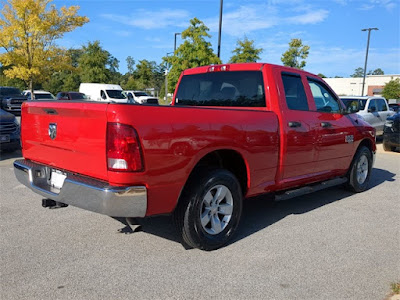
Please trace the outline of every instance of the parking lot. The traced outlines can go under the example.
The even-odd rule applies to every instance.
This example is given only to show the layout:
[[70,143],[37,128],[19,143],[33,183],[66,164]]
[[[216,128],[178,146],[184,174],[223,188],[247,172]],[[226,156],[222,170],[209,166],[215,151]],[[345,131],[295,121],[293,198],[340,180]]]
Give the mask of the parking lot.
[[152,218],[145,221],[140,231],[126,234],[118,232],[125,225],[111,218],[72,207],[49,210],[41,207],[41,197],[17,182],[14,176],[12,163],[21,153],[2,155],[0,162],[1,228],[1,299],[205,299],[214,298],[237,299],[383,299],[390,291],[390,283],[400,281],[400,209],[399,192],[400,154],[383,152],[380,144],[372,175],[371,186],[368,191],[360,194],[353,194],[337,187],[278,203],[257,200],[247,202],[239,232],[234,241],[224,248],[211,252],[184,249],[179,242],[170,218],[166,216]]

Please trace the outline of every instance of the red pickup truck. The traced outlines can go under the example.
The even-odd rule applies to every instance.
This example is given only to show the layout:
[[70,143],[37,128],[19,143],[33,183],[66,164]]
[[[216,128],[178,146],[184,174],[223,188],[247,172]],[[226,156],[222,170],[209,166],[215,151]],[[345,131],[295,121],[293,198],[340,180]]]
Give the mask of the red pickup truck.
[[22,110],[22,142],[24,159],[14,162],[15,174],[19,181],[47,199],[43,203],[47,206],[68,204],[113,217],[140,218],[162,214],[172,214],[184,244],[206,250],[216,249],[226,244],[238,227],[244,199],[266,194],[282,199],[310,192],[325,187],[344,183],[356,193],[367,189],[376,150],[374,129],[354,114],[349,114],[337,96],[320,77],[300,70],[264,63],[249,63],[206,66],[185,70],[180,77],[171,106],[143,105],[81,101],[25,101]]

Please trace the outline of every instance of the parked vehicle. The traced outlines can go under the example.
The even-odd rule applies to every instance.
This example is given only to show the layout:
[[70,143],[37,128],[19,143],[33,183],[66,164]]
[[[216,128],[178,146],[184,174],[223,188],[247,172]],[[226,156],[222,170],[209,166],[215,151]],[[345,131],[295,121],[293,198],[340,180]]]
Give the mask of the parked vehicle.
[[27,100],[27,97],[22,95],[21,91],[17,88],[0,86],[0,109],[2,109],[8,112],[15,114],[19,114],[21,110],[21,106],[23,102]]
[[397,112],[396,114],[392,116],[387,119],[384,127],[383,140],[383,147],[385,151],[395,151],[395,150],[400,148],[400,112]]
[[22,114],[23,160],[17,160],[14,164],[16,176],[20,182],[44,197],[43,206],[62,206],[67,204],[114,217],[126,217],[129,224],[135,224],[140,218],[163,214],[172,214],[184,244],[206,250],[218,249],[231,239],[239,224],[244,199],[269,194],[280,200],[343,183],[354,192],[367,190],[376,150],[374,128],[354,114],[348,114],[337,96],[327,84],[317,76],[298,69],[259,63],[206,66],[186,70],[181,74],[171,106],[134,105],[127,103],[71,102],[51,102],[32,101],[23,106]]
[[356,110],[358,110],[357,114],[376,129],[376,135],[379,136],[383,135],[383,127],[385,122],[388,117],[393,115],[395,113],[390,110],[387,102],[385,98],[381,97],[371,96],[366,96],[364,97],[341,97],[342,102],[345,104],[347,110],[353,109],[351,108],[356,106]]
[[88,100],[88,98],[85,94],[77,92],[59,92],[58,94],[57,92],[56,99],[59,100]]
[[113,84],[88,83],[80,83],[79,93],[83,93],[89,97],[93,101],[109,102],[126,103],[128,100],[126,96],[122,93],[123,91],[119,85]]
[[[39,90],[34,90],[34,96],[35,100],[54,100],[56,99],[54,95],[51,93],[47,91]],[[32,100],[31,93],[31,91],[29,90],[24,90],[23,93],[27,98],[28,100]]]
[[20,149],[20,127],[15,115],[0,109],[0,150],[3,151],[12,152]]
[[125,90],[124,93],[127,97],[128,99],[133,100],[138,103],[143,104],[159,104],[159,102],[158,98],[148,95],[146,92],[142,91]]
[[400,103],[392,103],[394,104],[389,104],[390,111],[391,110],[393,111],[396,112],[400,111]]

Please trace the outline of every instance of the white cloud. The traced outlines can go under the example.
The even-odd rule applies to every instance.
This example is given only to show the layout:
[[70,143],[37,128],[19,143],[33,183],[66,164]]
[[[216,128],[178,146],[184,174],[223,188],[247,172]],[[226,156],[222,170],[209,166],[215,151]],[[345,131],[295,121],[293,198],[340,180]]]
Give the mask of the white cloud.
[[173,10],[169,9],[155,10],[150,10],[138,9],[133,12],[130,16],[122,16],[119,14],[101,14],[100,16],[106,19],[110,20],[127,25],[144,29],[156,29],[163,28],[169,26],[183,26],[187,25],[187,21],[190,17],[189,11],[178,9]]
[[[253,5],[241,6],[235,10],[224,12],[222,29],[224,33],[236,37],[241,37],[254,31],[271,28],[281,24],[299,24],[303,25],[308,24],[314,24],[322,22],[328,17],[329,12],[324,9],[315,9],[309,5],[301,5],[302,2],[297,0],[292,2],[298,5],[284,11],[273,5]],[[207,24],[212,32],[217,32],[218,30],[219,18],[211,18],[205,20],[205,24]],[[286,15],[292,12],[292,15],[288,17],[282,15]],[[276,0],[271,3],[277,2]]]
[[[316,74],[319,73],[332,77],[337,75],[342,76],[349,76],[356,68],[364,66],[365,54],[365,49],[350,49],[339,47],[318,47],[320,48],[311,47],[310,54],[307,60],[306,70]],[[378,49],[370,48],[367,70],[373,70],[380,67],[386,74],[395,73],[400,69],[400,62],[398,59],[398,53],[400,53],[400,49]]]
[[289,23],[296,24],[314,24],[319,23],[325,20],[327,17],[329,13],[328,11],[323,9],[320,9],[315,11],[311,11],[301,15],[291,17],[286,19]]
[[360,8],[360,10],[369,10],[373,9],[377,7],[383,7],[389,11],[391,11],[396,8],[397,4],[397,1],[389,0],[369,0],[368,2],[363,4]]

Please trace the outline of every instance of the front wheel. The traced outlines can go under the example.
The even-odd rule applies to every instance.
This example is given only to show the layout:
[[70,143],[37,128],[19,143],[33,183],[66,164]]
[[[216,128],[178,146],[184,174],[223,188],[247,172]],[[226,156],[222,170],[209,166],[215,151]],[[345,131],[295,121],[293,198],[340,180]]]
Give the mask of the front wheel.
[[174,213],[175,222],[178,231],[181,235],[184,243],[191,247],[209,251],[217,249],[223,246],[228,242],[235,232],[238,226],[242,211],[243,196],[239,182],[231,172],[221,169],[214,170],[201,170],[192,175],[185,187],[178,205]]
[[369,182],[371,173],[372,165],[372,155],[370,150],[367,147],[363,146],[359,149],[358,149],[354,158],[348,174],[348,188],[355,192],[361,192],[365,191],[368,187]]

